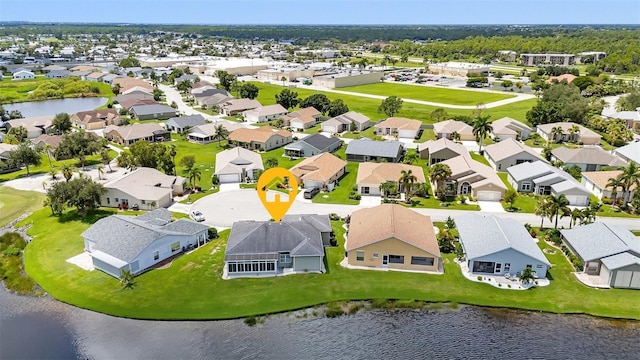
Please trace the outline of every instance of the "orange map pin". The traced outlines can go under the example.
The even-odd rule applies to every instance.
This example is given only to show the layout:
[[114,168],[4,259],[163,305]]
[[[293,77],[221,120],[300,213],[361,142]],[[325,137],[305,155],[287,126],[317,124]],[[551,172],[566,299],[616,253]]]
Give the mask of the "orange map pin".
[[265,208],[276,222],[280,222],[293,203],[298,192],[298,183],[295,175],[285,168],[276,167],[266,170],[259,178],[257,184],[257,189],[258,195]]

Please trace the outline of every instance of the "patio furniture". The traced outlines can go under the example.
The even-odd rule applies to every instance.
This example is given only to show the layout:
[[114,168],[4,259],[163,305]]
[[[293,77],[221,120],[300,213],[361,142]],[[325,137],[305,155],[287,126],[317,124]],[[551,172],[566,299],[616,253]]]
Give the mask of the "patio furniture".
[[503,276],[507,279],[510,279],[511,277],[512,276],[508,273],[507,273]]

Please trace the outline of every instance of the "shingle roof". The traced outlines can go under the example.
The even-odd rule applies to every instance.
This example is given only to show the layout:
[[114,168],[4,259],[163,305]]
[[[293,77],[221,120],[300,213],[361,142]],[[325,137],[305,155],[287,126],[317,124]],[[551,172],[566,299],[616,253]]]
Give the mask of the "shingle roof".
[[301,142],[305,142],[315,148],[319,150],[323,150],[342,141],[338,138],[334,137],[328,137],[321,134],[313,134],[315,135],[308,136],[300,140]]
[[297,164],[289,170],[294,174],[294,175],[302,180],[307,180],[326,182],[328,181],[339,172],[347,165],[347,162],[329,153],[323,153],[308,158]]
[[559,147],[552,150],[553,156],[565,163],[580,164],[592,164],[614,166],[626,166],[627,162],[605,151],[598,147],[586,147],[574,149],[563,147]]
[[352,213],[349,226],[349,232],[345,250],[349,251],[390,238],[395,238],[418,248],[439,257],[440,253],[431,218],[396,204],[384,204],[370,208],[357,210]]
[[368,155],[370,156],[396,158],[403,147],[402,143],[395,141],[375,141],[367,139],[352,140],[347,144],[346,154],[355,155]]
[[222,174],[241,173],[243,169],[247,171],[255,169],[264,169],[262,158],[258,153],[239,147],[234,147],[236,148],[229,149],[216,154],[215,173],[217,175]]
[[403,130],[414,130],[416,131],[420,129],[422,122],[418,120],[411,119],[399,117],[390,117],[385,120],[376,124],[374,127],[377,128],[387,128]]
[[630,120],[636,122],[636,121],[640,121],[640,111],[622,111],[614,113],[608,116],[610,118],[617,118],[625,120]]
[[601,261],[609,270],[613,270],[632,265],[640,265],[640,257],[635,256],[626,252],[619,254],[603,258]]
[[282,105],[278,104],[273,104],[275,105],[260,106],[254,109],[250,110],[247,111],[247,115],[252,114],[250,115],[261,116],[267,116],[279,114],[286,114],[288,111]]
[[221,125],[230,132],[240,128],[244,128],[243,124],[222,120],[217,122],[202,124],[204,125],[195,126],[190,130],[190,134],[200,134],[206,136],[214,136],[216,132],[216,127]]
[[377,163],[365,162],[359,164],[356,183],[375,184],[381,184],[387,181],[398,182],[402,174],[401,172],[411,170],[413,175],[416,176],[416,183],[425,183],[426,181],[422,167],[407,164],[389,163]]
[[497,188],[502,190],[506,190],[506,187],[502,181],[491,167],[485,165],[472,159],[468,153],[465,153],[461,155],[447,160],[441,163],[448,165],[451,171],[451,178],[456,179],[459,181],[467,181],[475,188],[489,184],[491,184]]
[[512,138],[508,138],[497,143],[485,146],[485,152],[495,161],[500,161],[508,158],[515,155],[525,153],[530,155],[538,159],[542,160],[539,154],[531,148],[520,142]]
[[503,135],[508,134],[515,135],[519,132],[527,130],[531,131],[531,128],[523,123],[509,117],[504,117],[495,121],[491,124],[493,128],[493,134],[498,134]]
[[532,258],[549,265],[548,261],[529,233],[524,226],[515,220],[499,218],[494,216],[482,216],[474,214],[465,214],[454,218],[455,223],[468,260],[491,255],[509,249],[513,249]]
[[193,127],[205,124],[206,122],[205,118],[201,114],[192,115],[181,117],[173,117],[169,119],[164,123],[167,125],[173,125],[182,128],[187,127]]
[[120,116],[118,112],[114,109],[104,109],[102,110],[95,110],[78,112],[74,114],[79,118],[81,122],[86,124],[91,123],[114,119],[118,118]]
[[230,111],[235,111],[253,109],[262,105],[256,100],[244,98],[242,99],[230,99],[220,106]]
[[577,125],[580,130],[578,134],[580,138],[601,138],[602,136],[587,128],[581,125],[575,123],[567,122],[559,122],[555,123],[540,124],[536,128],[541,130],[547,134],[551,134],[551,132],[554,127],[558,127],[562,128],[564,134],[569,134],[569,129],[573,126]]
[[638,142],[634,142],[619,148],[615,150],[615,153],[620,155],[630,160],[630,161],[634,161],[638,163],[640,163],[640,141]]
[[157,104],[150,105],[133,105],[132,110],[137,116],[144,115],[148,115],[160,113],[175,113],[178,111],[171,107],[165,105]]
[[160,124],[153,122],[148,123],[143,123],[121,126],[108,125],[104,130],[103,133],[106,134],[112,131],[116,131],[124,140],[132,140],[153,136],[154,132],[159,131],[164,131],[164,128]]
[[433,129],[435,133],[451,133],[456,132],[461,135],[473,135],[473,128],[469,125],[461,121],[451,120],[444,121],[433,124]]
[[308,214],[291,214],[283,216],[282,222],[305,222],[312,226],[321,232],[331,232],[332,230],[328,215]]
[[106,189],[112,188],[117,189],[133,196],[141,200],[155,201],[159,199],[172,191],[173,184],[182,183],[186,180],[179,176],[167,175],[155,169],[143,167],[141,167],[122,177],[103,184]]
[[363,114],[352,111],[339,115],[333,118],[329,119],[321,124],[326,125],[350,124],[353,122],[360,123],[364,123],[371,120]]
[[228,139],[232,141],[246,142],[246,143],[254,141],[260,143],[265,143],[273,136],[278,135],[287,138],[292,136],[291,132],[284,130],[278,130],[274,131],[271,127],[266,126],[253,129],[243,128],[239,128],[233,131],[229,134]]
[[565,240],[583,261],[591,261],[617,254],[630,251],[640,256],[640,240],[636,237],[627,229],[623,227],[608,225],[602,222],[598,221],[591,224],[580,226],[570,229],[560,230]]
[[444,149],[449,149],[456,153],[461,155],[469,152],[463,145],[456,143],[446,138],[441,138],[437,140],[430,140],[424,143],[418,144],[418,152],[421,152],[428,148],[430,154],[437,152]]

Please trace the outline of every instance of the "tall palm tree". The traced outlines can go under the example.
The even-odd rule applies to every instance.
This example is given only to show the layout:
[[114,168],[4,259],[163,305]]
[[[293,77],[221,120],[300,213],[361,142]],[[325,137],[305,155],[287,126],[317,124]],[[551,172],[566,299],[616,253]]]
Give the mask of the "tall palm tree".
[[559,143],[561,139],[564,132],[561,126],[556,126],[551,129],[552,138],[553,142]]
[[98,179],[101,180],[102,178],[103,173],[104,175],[104,166],[102,165],[98,165],[97,167],[98,175]]
[[584,215],[581,209],[575,208],[572,211],[570,217],[571,215],[570,230],[576,223],[576,221],[580,221],[581,224],[584,217]]
[[196,181],[199,181],[201,178],[201,173],[200,169],[193,167],[189,172],[189,181],[191,184],[193,189],[194,188],[196,187]]
[[419,158],[419,156],[417,152],[408,152],[404,157],[404,161],[402,161],[406,164],[414,164]]
[[617,178],[622,181],[623,199],[623,203],[622,207],[627,209],[627,204],[629,201],[630,192],[632,187],[635,186],[636,190],[640,188],[640,165],[632,160],[627,167],[623,168],[622,172]]
[[169,146],[170,151],[170,155],[172,159],[173,165],[174,177],[177,173],[176,172],[176,165],[175,158],[177,154],[177,148],[175,144],[170,144],[170,148]]
[[218,125],[215,127],[214,138],[218,140],[218,146],[220,146],[221,139],[222,140],[226,140],[229,134],[229,131],[222,125]]
[[549,212],[548,214],[550,219],[555,216],[555,221],[554,228],[558,229],[557,228],[558,220],[561,213],[563,217],[564,216],[571,213],[571,210],[568,208],[569,202],[564,193],[556,196],[552,195],[548,195]]
[[580,133],[580,127],[577,125],[575,124],[571,126],[568,131],[573,142],[574,141],[577,139],[573,138],[578,134]]
[[546,197],[539,197],[538,201],[534,210],[535,215],[540,216],[541,218],[541,223],[540,227],[541,229],[545,226],[543,226],[545,217],[547,217],[549,212],[549,205],[548,198]]
[[[430,172],[430,176],[432,180],[436,183],[436,190],[440,188],[441,182],[450,177],[452,173],[450,167],[446,164],[438,163],[431,166]],[[434,193],[435,195],[435,190]]]
[[385,199],[386,199],[393,190],[398,188],[397,187],[396,184],[390,181],[389,181],[382,183],[380,186],[380,191],[382,192],[384,200]]
[[66,181],[67,182],[71,179],[75,170],[75,167],[69,163],[68,162],[64,162],[66,163],[63,163],[60,170],[62,174]]
[[401,172],[401,176],[398,183],[402,184],[402,187],[405,193],[405,199],[408,203],[410,200],[410,195],[413,184],[417,181],[417,177],[416,176],[412,174],[412,170],[402,170]]
[[482,153],[482,145],[485,138],[493,131],[493,127],[489,121],[490,116],[484,115],[479,114],[473,122],[473,134],[476,138],[479,144],[479,152]]
[[613,203],[613,205],[617,205],[617,202],[618,188],[623,186],[624,185],[624,181],[622,179],[618,178],[609,178],[607,184],[606,183],[606,188],[611,188],[611,196]]

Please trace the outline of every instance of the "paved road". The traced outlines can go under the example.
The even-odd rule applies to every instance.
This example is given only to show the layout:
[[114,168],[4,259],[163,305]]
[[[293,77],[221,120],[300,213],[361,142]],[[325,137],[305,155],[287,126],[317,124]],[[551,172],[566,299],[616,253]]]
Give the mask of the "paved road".
[[[262,205],[254,189],[246,190],[236,190],[223,192],[211,195],[198,200],[192,205],[192,209],[200,210],[205,216],[207,225],[218,227],[231,227],[234,221],[245,220],[267,221],[271,217]],[[341,216],[347,216],[357,209],[372,206],[350,205],[316,204],[303,201],[295,201],[288,213],[293,214],[311,213],[318,214],[324,214],[335,213]],[[535,225],[540,224],[540,217],[533,214],[521,213],[491,212],[482,210],[482,214],[494,215],[504,218],[511,218],[520,222]],[[448,216],[452,217],[466,213],[467,211],[443,209],[422,209],[413,209],[422,214],[430,216],[433,221],[445,221]],[[621,226],[634,230],[640,230],[640,220],[628,218],[598,218],[606,220],[607,224]],[[559,219],[559,227],[569,228],[570,218]],[[551,223],[545,218],[545,226]]]
[[182,113],[188,115],[201,115],[205,117],[205,119],[209,120],[213,122],[217,121],[221,119],[220,115],[215,116],[206,114],[196,110],[186,104],[182,99],[182,95],[175,89],[167,85],[162,84],[158,84],[158,88],[163,91],[166,97],[166,101],[169,105],[174,101],[178,106],[178,110]]

